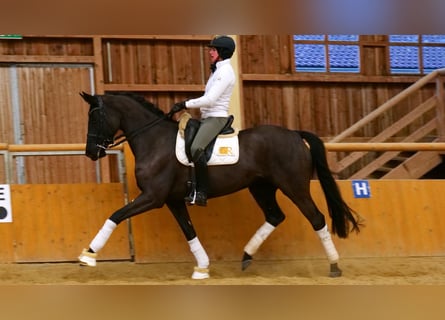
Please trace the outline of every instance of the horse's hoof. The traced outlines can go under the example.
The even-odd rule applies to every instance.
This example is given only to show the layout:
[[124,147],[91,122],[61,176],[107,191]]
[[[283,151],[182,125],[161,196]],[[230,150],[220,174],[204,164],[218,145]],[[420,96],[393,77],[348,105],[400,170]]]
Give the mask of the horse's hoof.
[[81,266],[86,266],[95,267],[96,265],[96,263],[97,253],[92,253],[87,251],[87,249],[83,249],[83,250],[78,259]]
[[210,277],[209,274],[209,269],[207,268],[203,268],[195,267],[192,275],[192,279],[196,280],[200,280],[207,279]]
[[244,253],[242,261],[242,271],[244,271],[249,266],[250,266],[253,260],[252,256],[248,255],[250,254]]
[[340,277],[342,276],[342,270],[338,267],[337,263],[334,263],[330,265],[330,271],[329,276],[333,278]]

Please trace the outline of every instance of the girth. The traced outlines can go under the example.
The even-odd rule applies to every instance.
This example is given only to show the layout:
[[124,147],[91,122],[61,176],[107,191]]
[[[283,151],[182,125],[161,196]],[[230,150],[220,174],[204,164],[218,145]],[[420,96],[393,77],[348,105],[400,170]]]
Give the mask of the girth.
[[[184,134],[185,152],[189,161],[192,162],[191,147],[193,140],[197,133],[201,123],[200,121],[196,119],[190,118],[187,122],[186,126],[184,130]],[[234,133],[235,131],[232,126],[233,121],[235,116],[230,115],[227,120],[226,124],[220,132],[210,142],[205,149],[206,160],[209,161],[218,135],[230,134]]]

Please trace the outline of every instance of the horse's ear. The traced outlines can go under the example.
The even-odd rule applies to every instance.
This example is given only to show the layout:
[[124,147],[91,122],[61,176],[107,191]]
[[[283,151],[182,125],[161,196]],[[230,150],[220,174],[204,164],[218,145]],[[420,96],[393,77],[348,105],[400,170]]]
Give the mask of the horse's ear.
[[80,93],[79,93],[82,98],[88,103],[91,105],[95,103],[96,101],[95,97],[83,91]]

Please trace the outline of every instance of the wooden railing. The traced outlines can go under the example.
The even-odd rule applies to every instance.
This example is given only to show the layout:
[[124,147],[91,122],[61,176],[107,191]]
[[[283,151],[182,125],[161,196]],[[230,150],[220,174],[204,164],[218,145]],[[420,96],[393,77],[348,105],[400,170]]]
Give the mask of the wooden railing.
[[[19,156],[46,155],[75,155],[84,154],[85,150],[85,144],[35,144],[21,145],[0,143],[0,161],[3,159],[6,184],[12,182],[13,163],[12,158]],[[326,142],[325,145],[327,151],[331,153],[348,152],[388,152],[392,151],[431,152],[445,152],[445,142],[435,142],[431,143],[427,142],[363,142]],[[112,154],[115,153],[119,154],[124,150],[123,146],[118,146],[112,150],[106,151]],[[125,168],[119,168],[121,175],[126,171]],[[124,181],[123,175],[119,181]]]
[[[7,184],[13,183],[13,165],[13,158],[21,156],[49,156],[72,155],[81,155],[85,154],[85,144],[12,144],[0,143],[0,161],[3,156],[4,170],[4,177]],[[123,145],[119,146],[107,151],[108,154],[117,154],[120,160],[118,164],[119,178],[119,182],[124,182],[125,169],[124,167]]]
[[[389,100],[357,122],[349,128],[327,142],[328,149],[336,148],[336,151],[342,151],[347,154],[338,155],[336,160],[332,161],[333,171],[341,178],[372,178],[376,171],[382,168],[388,163],[397,159],[402,162],[414,156],[414,153],[404,157],[400,157],[400,151],[437,151],[436,160],[431,165],[437,164],[440,159],[438,154],[444,151],[441,143],[445,141],[445,100],[443,76],[445,75],[445,69],[438,69],[425,76]],[[373,137],[360,137],[358,132],[393,108],[404,100],[408,98],[435,80],[436,89],[433,95],[424,101],[415,109],[411,110]],[[402,130],[407,130],[416,120],[423,125],[412,126],[415,128],[402,137],[397,135]],[[342,146],[335,144],[349,142],[347,150]],[[359,140],[363,144],[352,143],[355,139]],[[425,158],[418,157],[419,162],[425,162]],[[427,142],[432,143],[421,144]]]
[[369,151],[445,151],[445,142],[423,143],[414,142],[412,143],[392,143],[388,142],[378,143],[374,143],[370,142],[362,143],[357,142],[353,143],[334,143],[330,142],[325,144],[325,146],[328,151],[335,152],[346,152]]

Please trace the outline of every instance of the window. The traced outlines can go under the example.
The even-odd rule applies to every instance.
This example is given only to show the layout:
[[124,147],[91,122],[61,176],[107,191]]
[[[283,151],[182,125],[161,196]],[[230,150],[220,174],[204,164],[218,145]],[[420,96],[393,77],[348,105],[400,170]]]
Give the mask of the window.
[[295,68],[296,72],[337,72],[360,73],[360,55],[358,42],[359,40],[359,35],[294,35],[294,50]]
[[445,67],[445,35],[389,35],[389,48],[390,70],[391,74],[426,74],[436,69]]

